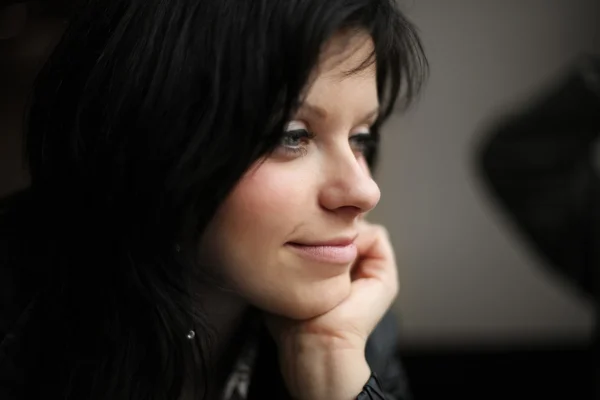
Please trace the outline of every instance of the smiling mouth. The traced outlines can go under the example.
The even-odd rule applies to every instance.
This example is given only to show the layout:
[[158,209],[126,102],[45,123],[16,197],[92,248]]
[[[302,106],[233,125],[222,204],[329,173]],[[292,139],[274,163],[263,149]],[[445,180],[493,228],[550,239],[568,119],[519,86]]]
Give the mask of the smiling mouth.
[[351,263],[356,259],[358,253],[356,245],[351,241],[341,242],[340,240],[339,244],[331,244],[331,242],[326,244],[304,244],[292,242],[286,244],[292,251],[304,258],[314,262],[332,264],[342,265],[346,266]]

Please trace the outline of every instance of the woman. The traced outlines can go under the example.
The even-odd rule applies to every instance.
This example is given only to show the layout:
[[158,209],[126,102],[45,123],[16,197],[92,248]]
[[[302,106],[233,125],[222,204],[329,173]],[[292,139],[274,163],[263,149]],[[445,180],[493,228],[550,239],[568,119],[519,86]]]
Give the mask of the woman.
[[390,399],[402,396],[397,365],[393,363],[393,330],[378,325],[396,295],[398,286],[393,252],[384,229],[367,223],[362,217],[378,203],[380,193],[368,170],[375,158],[380,126],[393,110],[402,91],[404,104],[417,92],[426,64],[416,33],[391,0],[255,0],[89,0],[73,15],[67,30],[38,77],[28,112],[26,144],[32,187],[5,202],[3,222],[3,268],[13,294],[4,302],[13,305],[2,319],[7,333],[0,356],[3,389],[12,398],[118,399],[275,398],[324,399],[376,398],[388,390]]

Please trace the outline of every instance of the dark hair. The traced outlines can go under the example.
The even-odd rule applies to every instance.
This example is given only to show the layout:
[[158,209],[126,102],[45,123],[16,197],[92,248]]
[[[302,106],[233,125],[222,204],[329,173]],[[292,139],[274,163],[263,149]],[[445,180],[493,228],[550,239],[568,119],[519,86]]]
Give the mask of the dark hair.
[[[39,231],[45,245],[39,260],[47,281],[43,304],[54,331],[46,337],[45,358],[54,357],[51,372],[42,368],[49,386],[35,390],[59,390],[66,399],[178,399],[190,375],[199,383],[198,394],[208,383],[198,379],[205,371],[210,328],[195,305],[196,282],[200,281],[193,255],[195,244],[221,202],[249,166],[276,146],[286,121],[298,105],[326,40],[340,30],[369,32],[375,44],[374,54],[363,66],[376,61],[378,87],[382,112],[373,134],[396,107],[407,105],[418,91],[428,66],[414,28],[397,9],[393,0],[88,0],[75,12],[65,34],[38,77],[29,110],[26,145],[32,184],[30,190]],[[185,337],[191,326],[198,327],[194,347]],[[182,252],[175,251],[175,243],[181,244]],[[374,163],[374,151],[367,158]]]

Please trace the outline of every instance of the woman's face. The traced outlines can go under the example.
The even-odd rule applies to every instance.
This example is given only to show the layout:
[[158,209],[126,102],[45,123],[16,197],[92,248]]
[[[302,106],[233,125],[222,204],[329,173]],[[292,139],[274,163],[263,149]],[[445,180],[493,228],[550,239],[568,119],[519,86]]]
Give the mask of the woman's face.
[[222,205],[207,230],[201,242],[201,256],[216,264],[243,298],[258,308],[291,318],[304,319],[316,316],[333,308],[350,294],[350,269],[356,257],[356,249],[352,243],[357,234],[357,225],[362,215],[376,206],[380,197],[379,188],[372,178],[362,152],[369,138],[369,128],[377,118],[378,101],[376,85],[375,65],[351,75],[345,74],[366,60],[373,49],[372,41],[364,36],[348,37],[339,34],[329,42],[304,103],[288,126],[279,146],[273,153],[250,168]]

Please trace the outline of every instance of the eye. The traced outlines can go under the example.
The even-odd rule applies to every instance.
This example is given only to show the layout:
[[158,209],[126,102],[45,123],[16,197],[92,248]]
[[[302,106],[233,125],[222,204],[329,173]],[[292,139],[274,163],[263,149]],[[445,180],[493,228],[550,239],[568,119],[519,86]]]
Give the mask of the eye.
[[364,156],[374,148],[377,144],[376,138],[372,133],[368,132],[359,133],[355,134],[350,137],[350,144],[352,148],[356,153]]
[[288,155],[302,155],[306,154],[308,143],[314,138],[314,134],[309,131],[305,124],[299,121],[291,121],[286,127],[286,129],[282,135],[279,143],[278,150],[285,152]]

